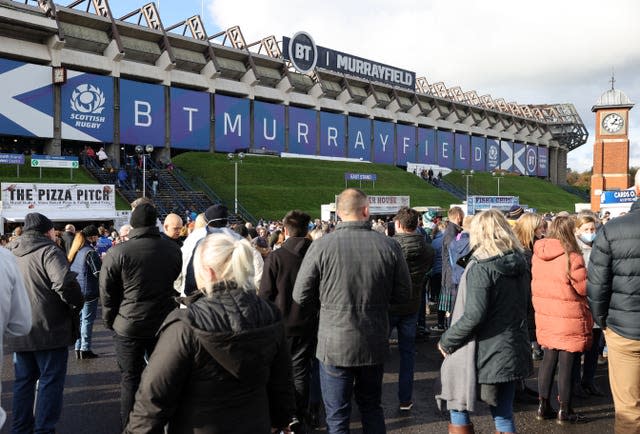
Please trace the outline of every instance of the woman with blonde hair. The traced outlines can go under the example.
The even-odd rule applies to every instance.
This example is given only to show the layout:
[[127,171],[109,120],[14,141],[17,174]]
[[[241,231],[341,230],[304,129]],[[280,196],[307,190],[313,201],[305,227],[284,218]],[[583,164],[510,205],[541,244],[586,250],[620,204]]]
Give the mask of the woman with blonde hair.
[[[590,348],[593,322],[586,298],[586,270],[583,257],[575,237],[575,224],[571,217],[560,216],[555,218],[550,225],[546,238],[535,243],[532,264],[532,291],[536,325],[536,334],[538,342],[544,349],[544,355],[538,376],[539,399],[538,420],[556,418],[559,424],[579,422],[582,417],[574,413],[571,405],[572,389],[572,368],[575,356]],[[558,389],[559,409],[557,413],[552,409],[549,399],[557,365],[558,367]]]
[[99,236],[98,230],[94,225],[90,225],[75,234],[67,256],[67,260],[71,263],[70,270],[77,273],[77,280],[80,286],[84,300],[83,308],[80,313],[80,335],[75,344],[75,351],[76,359],[91,359],[100,357],[91,351],[93,325],[96,317],[99,298],[99,285],[98,280],[101,267],[101,261],[100,257],[93,247]]
[[450,412],[449,433],[474,433],[468,412],[475,410],[476,389],[479,384],[481,399],[489,404],[497,432],[516,433],[513,415],[513,401],[517,382],[528,376],[532,370],[527,327],[527,303],[530,296],[530,277],[520,244],[502,213],[498,210],[490,209],[474,216],[470,229],[470,242],[473,254],[462,276],[452,318],[452,326],[442,335],[438,346],[445,358],[441,370],[442,393],[436,398],[441,402],[445,401]]
[[[530,272],[534,243],[543,238],[547,227],[546,222],[542,216],[536,213],[524,213],[515,223],[513,227],[514,232],[524,249],[524,254]],[[534,360],[542,360],[543,352],[536,340],[535,331],[535,318],[532,303],[529,303],[529,309],[528,322],[530,338],[532,346],[532,356]]]
[[280,313],[276,306],[258,297],[255,292],[252,248],[248,241],[226,233],[217,233],[206,236],[194,253],[194,269],[198,290],[194,295],[181,300],[187,307],[171,312],[160,329],[158,342],[143,375],[125,433],[163,433],[166,424],[168,433],[269,433],[272,428],[287,429],[295,412],[291,367]]

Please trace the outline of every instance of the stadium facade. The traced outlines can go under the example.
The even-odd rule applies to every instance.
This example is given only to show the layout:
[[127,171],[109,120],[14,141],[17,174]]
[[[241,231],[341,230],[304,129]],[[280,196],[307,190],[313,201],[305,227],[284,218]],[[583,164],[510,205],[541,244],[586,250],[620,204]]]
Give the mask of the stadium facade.
[[3,151],[34,147],[53,156],[85,145],[104,146],[117,162],[122,158],[120,151],[151,143],[160,157],[184,150],[223,152],[287,153],[345,158],[406,166],[410,163],[480,171],[501,170],[546,178],[555,183],[565,183],[567,152],[587,142],[587,130],[572,104],[523,105],[428,81],[414,73],[317,46],[305,32],[278,40],[272,36],[248,44],[238,26],[208,36],[198,15],[165,27],[154,3],[147,4],[120,18],[113,17],[107,0],[78,0],[62,6],[48,0],[26,1],[0,0],[0,141]]

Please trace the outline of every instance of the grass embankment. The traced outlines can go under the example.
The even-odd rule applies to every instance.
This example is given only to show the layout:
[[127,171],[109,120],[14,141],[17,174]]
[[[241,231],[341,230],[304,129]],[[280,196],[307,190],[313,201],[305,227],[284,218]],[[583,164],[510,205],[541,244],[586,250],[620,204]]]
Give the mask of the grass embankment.
[[[569,193],[561,188],[541,179],[510,174],[506,174],[500,180],[500,195],[507,196],[519,196],[521,204],[525,204],[542,212],[555,212],[565,210],[573,213],[575,203],[584,202],[580,197]],[[496,195],[498,180],[489,173],[476,173],[469,180],[469,195]],[[466,178],[458,171],[454,171],[445,177],[445,180],[465,191],[466,187]]]
[[[410,195],[410,206],[437,206],[448,207],[450,203],[457,203],[455,197],[431,186],[417,176],[390,165],[341,162],[248,155],[238,166],[238,200],[255,218],[280,219],[291,209],[301,209],[315,218],[320,216],[320,205],[335,202],[335,196],[345,188],[344,172],[359,173],[374,173],[378,176],[374,186],[371,182],[362,182],[362,190],[371,195]],[[173,159],[174,164],[188,173],[200,177],[231,207],[234,200],[234,165],[227,160],[226,154],[217,154],[190,152],[181,154]],[[360,188],[359,181],[349,181],[348,186]]]
[[[25,164],[20,166],[19,171],[20,177],[17,176],[16,165],[0,165],[0,181],[7,183],[54,183],[77,184],[95,184],[98,182],[82,167],[73,171],[73,177],[71,178],[70,169],[56,168],[32,168],[30,165],[30,159],[28,156],[25,160]],[[130,209],[130,205],[118,195],[116,195],[116,210],[126,210]],[[42,178],[40,178],[40,170],[42,170]]]

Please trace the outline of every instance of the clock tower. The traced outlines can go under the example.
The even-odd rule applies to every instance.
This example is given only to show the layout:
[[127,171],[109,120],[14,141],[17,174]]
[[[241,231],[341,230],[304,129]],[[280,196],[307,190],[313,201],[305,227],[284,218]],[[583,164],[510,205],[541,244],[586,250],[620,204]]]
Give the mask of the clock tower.
[[595,131],[595,139],[593,155],[593,170],[591,180],[591,210],[600,211],[600,196],[604,190],[623,190],[629,188],[629,143],[628,130],[629,111],[634,105],[624,93],[613,86],[615,80],[611,78],[612,87],[601,95],[592,109],[596,116]]

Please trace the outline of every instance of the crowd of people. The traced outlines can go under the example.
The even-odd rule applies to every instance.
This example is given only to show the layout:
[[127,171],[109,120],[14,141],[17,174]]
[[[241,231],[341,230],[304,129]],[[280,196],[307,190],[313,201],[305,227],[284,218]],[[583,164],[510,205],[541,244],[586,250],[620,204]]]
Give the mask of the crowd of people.
[[[440,408],[449,412],[449,433],[474,433],[470,415],[481,401],[488,404],[498,432],[516,433],[512,404],[519,393],[533,392],[538,401],[537,419],[554,419],[561,425],[587,421],[572,409],[575,395],[604,395],[594,381],[597,364],[607,354],[610,383],[616,411],[615,433],[639,432],[640,364],[636,361],[640,350],[640,203],[636,203],[629,214],[604,223],[592,212],[546,216],[514,209],[506,213],[493,209],[469,217],[458,207],[451,207],[445,220],[404,207],[388,222],[371,218],[367,195],[358,189],[347,189],[337,197],[338,224],[314,221],[304,212],[292,209],[280,222],[232,223],[225,205],[216,204],[199,214],[189,212],[188,219],[170,213],[160,226],[153,201],[145,198],[133,202],[130,224],[117,231],[91,225],[78,230],[70,224],[58,233],[50,219],[39,213],[26,214],[24,225],[0,252],[0,268],[5,271],[0,304],[7,350],[16,353],[11,433],[53,432],[61,414],[69,345],[73,345],[78,363],[101,356],[91,348],[93,326],[100,305],[104,326],[112,332],[121,381],[120,400],[121,431],[128,433],[243,432],[309,432],[325,421],[328,433],[349,433],[353,397],[358,406],[364,433],[386,432],[382,401],[382,380],[392,332],[395,328],[400,359],[396,407],[402,412],[410,412],[414,405],[413,383],[417,341],[434,334],[443,357],[437,398]],[[523,383],[533,372],[533,362],[540,359],[536,392]],[[436,323],[428,329],[426,314],[437,310]],[[558,402],[550,395],[557,372]]]

